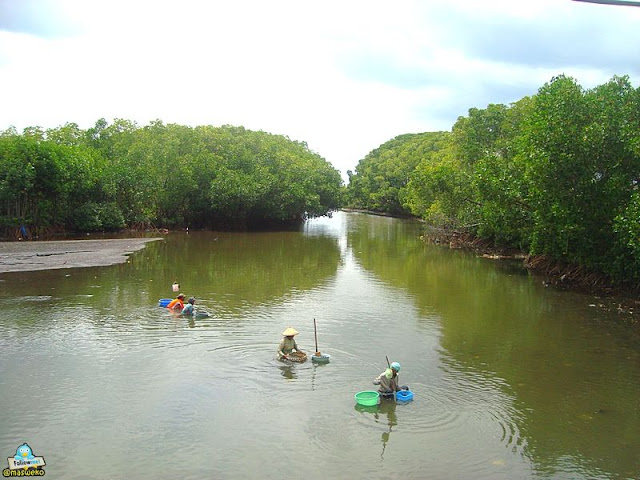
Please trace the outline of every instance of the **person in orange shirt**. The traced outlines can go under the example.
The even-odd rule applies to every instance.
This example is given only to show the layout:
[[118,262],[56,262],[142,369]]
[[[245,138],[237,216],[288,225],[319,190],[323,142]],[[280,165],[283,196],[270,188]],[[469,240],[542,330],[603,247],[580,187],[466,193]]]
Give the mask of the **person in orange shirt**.
[[173,300],[168,304],[166,308],[172,310],[176,310],[180,312],[181,312],[184,307],[184,303],[185,295],[181,293],[177,296],[177,298]]

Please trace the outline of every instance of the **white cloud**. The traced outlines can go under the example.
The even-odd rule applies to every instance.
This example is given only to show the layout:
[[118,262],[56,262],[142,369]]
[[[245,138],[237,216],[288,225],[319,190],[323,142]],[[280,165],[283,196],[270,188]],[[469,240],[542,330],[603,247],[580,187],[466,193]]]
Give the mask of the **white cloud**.
[[447,129],[470,108],[514,101],[532,93],[558,73],[574,76],[585,87],[595,86],[618,74],[639,75],[635,49],[640,39],[640,8],[594,5],[568,0],[539,0],[535,2],[456,0],[446,2],[408,1],[397,4],[379,1],[321,2],[236,0],[231,2],[113,0],[105,3],[77,0],[22,0],[23,8],[13,8],[0,22],[0,128],[34,126],[53,127],[72,121],[86,128],[100,118],[125,118],[144,124],[154,119],[188,125],[238,125],[284,135],[305,142],[344,173],[371,150],[398,134]]

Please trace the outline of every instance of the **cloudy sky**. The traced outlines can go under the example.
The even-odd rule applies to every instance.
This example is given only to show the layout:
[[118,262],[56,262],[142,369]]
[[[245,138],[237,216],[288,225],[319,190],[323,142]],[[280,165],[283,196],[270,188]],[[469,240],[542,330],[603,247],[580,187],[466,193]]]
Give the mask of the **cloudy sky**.
[[604,83],[614,75],[629,75],[634,86],[640,83],[640,7],[600,5],[569,0],[365,0],[222,0],[0,0],[0,131],[14,125],[20,131],[27,126],[56,127],[72,121],[87,129],[100,118],[123,118],[145,125],[154,119],[185,125],[236,125],[302,140],[344,174],[371,150],[399,134],[451,129],[457,118],[473,107],[484,108],[490,103],[508,103],[534,93],[556,74],[572,75],[585,89]]

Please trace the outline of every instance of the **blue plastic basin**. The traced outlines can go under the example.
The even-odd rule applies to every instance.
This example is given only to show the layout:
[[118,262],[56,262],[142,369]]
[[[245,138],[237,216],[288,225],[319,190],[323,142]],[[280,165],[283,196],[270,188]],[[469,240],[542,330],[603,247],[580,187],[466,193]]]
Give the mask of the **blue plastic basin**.
[[402,390],[397,392],[396,393],[396,401],[402,403],[408,402],[412,400],[414,395],[412,391],[406,390]]
[[160,299],[158,303],[158,306],[163,307],[167,307],[168,305],[172,300],[173,299],[162,298],[164,299]]

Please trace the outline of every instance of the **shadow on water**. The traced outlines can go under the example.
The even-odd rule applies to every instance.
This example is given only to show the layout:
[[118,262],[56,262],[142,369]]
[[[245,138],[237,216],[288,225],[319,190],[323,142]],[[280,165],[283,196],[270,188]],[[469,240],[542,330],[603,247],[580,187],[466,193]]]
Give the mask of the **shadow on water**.
[[397,402],[392,399],[381,399],[379,405],[364,405],[356,404],[353,408],[357,411],[364,414],[371,414],[373,417],[376,423],[386,424],[387,428],[381,435],[382,450],[380,456],[383,459],[386,448],[391,436],[392,430],[398,423],[396,412]]

